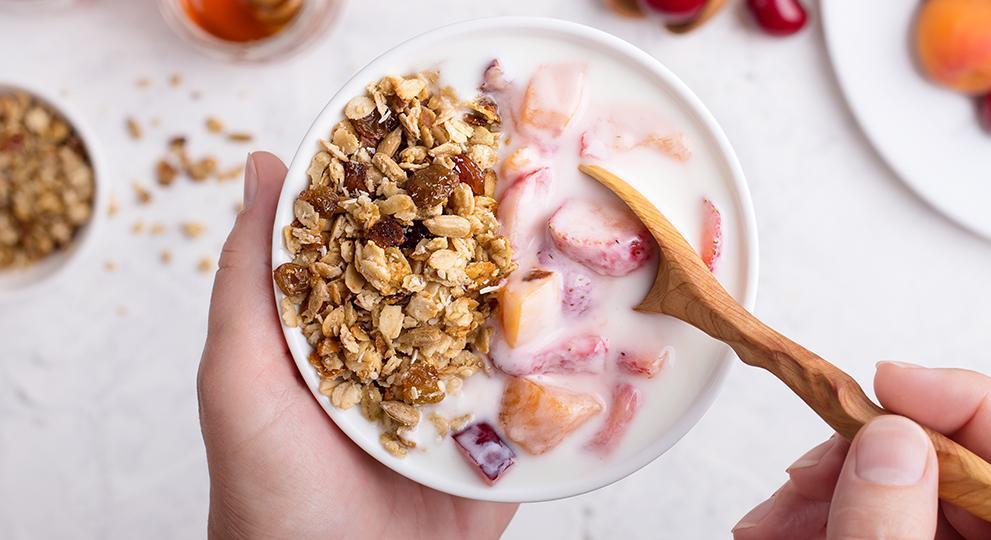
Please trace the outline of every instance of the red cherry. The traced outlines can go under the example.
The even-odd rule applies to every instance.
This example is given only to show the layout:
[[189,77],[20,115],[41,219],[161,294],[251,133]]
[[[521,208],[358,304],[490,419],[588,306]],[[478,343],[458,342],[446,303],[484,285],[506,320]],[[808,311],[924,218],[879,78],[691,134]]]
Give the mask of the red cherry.
[[803,6],[796,0],[747,0],[747,5],[758,23],[764,31],[771,35],[784,36],[794,34],[803,28],[807,20],[807,15]]
[[642,0],[645,7],[662,15],[666,23],[671,24],[679,24],[689,22],[699,15],[707,0]]
[[979,99],[979,119],[982,126],[990,135],[991,133],[991,94],[988,94]]

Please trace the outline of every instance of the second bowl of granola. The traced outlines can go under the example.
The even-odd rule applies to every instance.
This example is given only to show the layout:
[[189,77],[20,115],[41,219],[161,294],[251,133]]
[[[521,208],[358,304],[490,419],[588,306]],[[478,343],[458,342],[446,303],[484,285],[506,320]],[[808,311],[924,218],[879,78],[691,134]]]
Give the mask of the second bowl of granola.
[[273,239],[273,275],[286,339],[307,385],[337,425],[370,455],[414,481],[458,496],[497,501],[538,501],[575,495],[610,484],[642,467],[667,450],[699,420],[715,396],[731,358],[729,349],[675,320],[632,310],[649,288],[657,263],[656,248],[641,224],[608,192],[576,171],[577,164],[593,162],[616,171],[649,197],[690,240],[729,292],[752,307],[756,286],[756,229],[748,190],[738,163],[722,131],[695,96],[656,60],[618,38],[578,24],[535,18],[497,18],[460,23],[416,37],[373,61],[350,80],[319,115],[291,164],[278,209]]
[[93,242],[102,218],[104,191],[100,185],[103,169],[91,135],[79,117],[44,93],[21,84],[0,83],[0,175],[4,180],[0,185],[0,302],[23,298],[43,286],[50,286],[54,280],[69,273],[71,268]]

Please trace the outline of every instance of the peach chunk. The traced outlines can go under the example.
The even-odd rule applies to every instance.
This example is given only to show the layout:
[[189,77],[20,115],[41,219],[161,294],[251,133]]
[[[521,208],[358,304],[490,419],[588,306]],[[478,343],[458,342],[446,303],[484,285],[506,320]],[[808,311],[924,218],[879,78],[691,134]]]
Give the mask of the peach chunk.
[[560,135],[580,108],[584,84],[585,66],[577,63],[560,63],[541,65],[531,78],[525,93],[520,116],[520,124],[546,132],[553,136]]
[[530,454],[538,455],[547,452],[556,446],[568,435],[590,418],[602,411],[603,406],[594,395],[575,392],[562,388],[539,384],[524,378],[511,377],[502,397],[499,421],[507,438],[513,441]]
[[915,33],[918,58],[925,74],[935,82],[967,94],[981,94],[991,91],[991,3],[987,0],[928,0],[922,6],[917,17]]
[[571,200],[562,205],[554,214],[548,223],[550,234],[555,246],[568,257],[601,275],[619,277],[627,275],[643,266],[653,253],[653,242],[643,224],[630,212],[610,206],[603,206],[580,200]]
[[499,300],[502,326],[506,342],[512,347],[525,343],[556,325],[561,315],[561,296],[563,287],[561,275],[555,272],[535,268],[519,279],[513,279],[501,288]]

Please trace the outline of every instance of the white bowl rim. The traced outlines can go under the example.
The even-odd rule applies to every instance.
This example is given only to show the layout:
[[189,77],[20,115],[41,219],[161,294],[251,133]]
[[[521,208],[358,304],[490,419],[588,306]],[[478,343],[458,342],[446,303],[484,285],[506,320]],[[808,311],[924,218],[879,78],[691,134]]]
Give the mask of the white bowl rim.
[[[36,295],[44,287],[51,287],[61,282],[86,256],[93,248],[106,219],[106,210],[109,194],[106,184],[106,165],[94,133],[72,106],[68,105],[48,92],[28,83],[0,79],[0,94],[23,92],[44,103],[63,118],[70,126],[82,142],[92,169],[94,186],[93,209],[89,222],[78,232],[76,237],[66,250],[54,253],[39,261],[36,265],[44,265],[48,258],[63,257],[57,266],[45,275],[11,288],[0,288],[0,305],[4,305]],[[30,266],[10,271],[21,273],[30,273],[35,271],[35,266]],[[6,271],[0,269],[0,274]]]
[[[657,59],[635,46],[606,32],[574,22],[551,18],[518,16],[473,19],[442,26],[401,42],[375,58],[344,83],[318,115],[301,142],[289,167],[287,178],[305,177],[317,142],[341,116],[342,101],[351,97],[343,92],[357,83],[363,88],[366,81],[381,76],[392,56],[402,50],[417,48],[464,33],[507,29],[555,33],[583,40],[623,55],[660,79],[695,116],[715,144],[728,169],[743,228],[741,235],[744,256],[742,305],[751,311],[756,301],[758,277],[758,250],[757,227],[751,195],[740,164],[724,132],[698,97],[676,76]],[[346,421],[337,420],[347,412],[334,408],[318,389],[319,378],[308,361],[309,350],[298,350],[294,336],[300,330],[282,324],[284,334],[297,367],[314,396],[339,428],[356,444],[378,461],[401,475],[435,490],[466,498],[497,502],[539,502],[575,496],[607,486],[639,470],[666,452],[700,421],[715,399],[735,358],[735,353],[728,351],[705,385],[682,415],[662,437],[629,459],[610,463],[604,468],[607,472],[569,483],[494,492],[480,481],[470,485],[432,474],[387,453],[378,441],[364,438]],[[282,227],[292,219],[292,205],[299,188],[287,180],[282,189],[273,230],[272,269],[290,258],[282,239]],[[283,296],[273,282],[277,310]]]

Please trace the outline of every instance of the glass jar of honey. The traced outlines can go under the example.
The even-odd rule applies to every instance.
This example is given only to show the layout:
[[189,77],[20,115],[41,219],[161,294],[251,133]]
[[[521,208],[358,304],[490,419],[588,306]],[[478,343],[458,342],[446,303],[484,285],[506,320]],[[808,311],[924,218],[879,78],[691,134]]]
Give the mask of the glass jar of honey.
[[265,61],[283,57],[302,48],[324,32],[336,19],[345,0],[159,0],[160,9],[169,26],[180,36],[210,55],[224,59],[238,61]]

